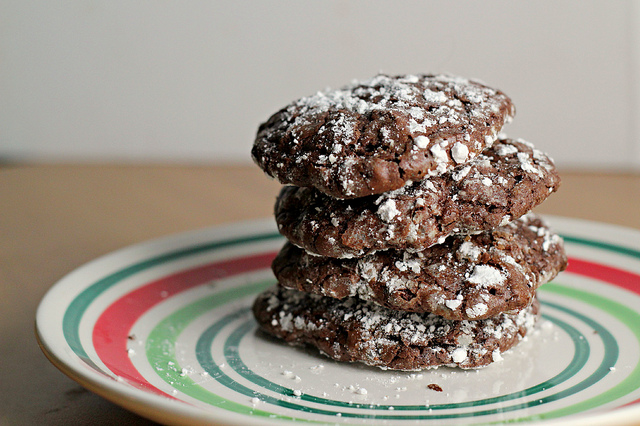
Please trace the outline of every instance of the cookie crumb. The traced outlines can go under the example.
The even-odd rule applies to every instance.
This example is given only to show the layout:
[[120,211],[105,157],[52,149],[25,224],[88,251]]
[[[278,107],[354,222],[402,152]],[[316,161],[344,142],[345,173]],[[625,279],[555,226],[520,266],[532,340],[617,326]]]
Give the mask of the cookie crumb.
[[437,392],[443,392],[443,389],[437,384],[434,383],[427,385],[427,389],[428,388]]

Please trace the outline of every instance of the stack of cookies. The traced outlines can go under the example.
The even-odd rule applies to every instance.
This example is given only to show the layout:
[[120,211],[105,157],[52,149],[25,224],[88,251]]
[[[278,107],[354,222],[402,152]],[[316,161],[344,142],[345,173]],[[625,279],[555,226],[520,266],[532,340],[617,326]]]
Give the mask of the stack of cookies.
[[255,162],[269,175],[285,184],[274,207],[279,230],[288,240],[272,264],[279,285],[259,295],[252,310],[262,330],[291,344],[311,345],[335,360],[356,361],[388,369],[415,370],[443,365],[475,368],[496,361],[533,328],[539,313],[535,290],[567,266],[562,240],[530,211],[559,187],[559,177],[551,159],[525,141],[498,136],[504,124],[511,120],[516,110],[508,96],[481,83],[449,75],[378,76],[368,81],[355,82],[338,90],[321,92],[298,100],[285,107],[260,126],[252,151]]

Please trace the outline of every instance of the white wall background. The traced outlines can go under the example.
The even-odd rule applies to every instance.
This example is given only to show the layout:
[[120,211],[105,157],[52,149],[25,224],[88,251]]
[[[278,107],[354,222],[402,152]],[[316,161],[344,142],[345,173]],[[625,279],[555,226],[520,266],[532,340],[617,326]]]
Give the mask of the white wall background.
[[632,1],[450,1],[369,0],[341,1],[102,0],[0,0],[0,157],[41,161],[142,161],[250,162],[249,152],[258,124],[290,100],[378,73],[450,72],[480,79],[506,92],[515,102],[518,116],[506,130],[509,135],[527,139],[553,156],[561,167],[624,170],[640,170],[639,55],[640,6]]

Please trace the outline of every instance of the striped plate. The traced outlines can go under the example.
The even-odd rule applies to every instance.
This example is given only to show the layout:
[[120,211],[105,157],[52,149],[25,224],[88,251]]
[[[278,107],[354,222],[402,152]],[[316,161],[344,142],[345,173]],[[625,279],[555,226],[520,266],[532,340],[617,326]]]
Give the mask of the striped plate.
[[44,352],[59,369],[90,390],[138,414],[165,424],[285,424],[293,422],[364,424],[410,424],[427,421],[436,424],[472,424],[543,421],[566,424],[616,424],[640,419],[640,231],[560,218],[549,218],[553,226],[565,237],[570,261],[569,269],[539,291],[543,316],[536,331],[497,363],[480,370],[468,371],[446,368],[413,373],[385,371],[354,364],[339,364],[312,351],[286,346],[259,333],[249,309],[256,294],[275,282],[268,265],[283,242],[271,221],[254,222],[187,233],[126,248],[96,260],[69,274],[49,291],[37,311],[37,334]]

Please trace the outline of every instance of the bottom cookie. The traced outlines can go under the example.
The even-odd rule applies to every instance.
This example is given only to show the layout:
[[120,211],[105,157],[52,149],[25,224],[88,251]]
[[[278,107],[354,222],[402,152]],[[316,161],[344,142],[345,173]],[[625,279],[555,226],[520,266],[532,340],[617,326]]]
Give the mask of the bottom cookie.
[[385,369],[404,370],[417,370],[442,366],[456,366],[464,369],[482,367],[502,358],[501,354],[516,345],[534,325],[538,316],[539,305],[537,299],[528,307],[517,313],[511,314],[503,313],[491,318],[473,321],[465,320],[461,321],[447,320],[433,314],[419,314],[392,310],[355,298],[338,299],[275,287],[259,295],[253,304],[253,312],[261,328],[268,333],[293,345],[312,345],[329,357],[339,361],[360,362]]

